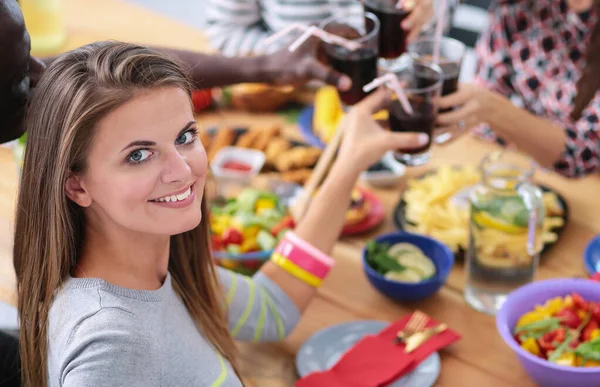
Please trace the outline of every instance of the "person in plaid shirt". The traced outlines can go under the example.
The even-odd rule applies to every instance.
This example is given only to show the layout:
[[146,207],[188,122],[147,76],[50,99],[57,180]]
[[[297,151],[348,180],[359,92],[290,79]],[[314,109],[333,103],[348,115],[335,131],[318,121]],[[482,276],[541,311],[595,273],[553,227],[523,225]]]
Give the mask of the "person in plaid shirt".
[[544,167],[552,167],[564,176],[575,177],[600,171],[600,37],[600,0],[498,0],[490,9],[490,25],[477,44],[478,68],[473,84],[462,84],[456,93],[440,99],[440,108],[458,107],[453,111],[438,116],[439,131],[452,133],[453,137],[471,127],[476,135],[515,147],[527,153]]

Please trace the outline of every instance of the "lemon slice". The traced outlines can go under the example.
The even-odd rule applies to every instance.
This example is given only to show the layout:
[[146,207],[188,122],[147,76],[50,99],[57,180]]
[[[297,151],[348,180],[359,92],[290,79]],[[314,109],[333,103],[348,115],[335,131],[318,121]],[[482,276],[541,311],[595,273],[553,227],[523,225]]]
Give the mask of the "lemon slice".
[[436,268],[432,261],[429,258],[422,254],[404,254],[397,258],[397,262],[401,265],[405,267],[413,270],[420,274],[421,279],[432,277],[436,272]]
[[506,222],[499,219],[493,217],[486,212],[478,212],[473,215],[473,219],[478,226],[490,228],[512,234],[518,234],[526,232],[527,228],[522,227],[512,224]]
[[421,282],[422,279],[420,274],[410,268],[406,268],[405,270],[401,271],[391,271],[386,273],[384,277],[389,280],[400,282],[411,283],[416,283]]
[[388,255],[392,257],[397,258],[402,255],[408,253],[423,255],[423,251],[414,245],[409,243],[397,243],[392,246],[387,251]]

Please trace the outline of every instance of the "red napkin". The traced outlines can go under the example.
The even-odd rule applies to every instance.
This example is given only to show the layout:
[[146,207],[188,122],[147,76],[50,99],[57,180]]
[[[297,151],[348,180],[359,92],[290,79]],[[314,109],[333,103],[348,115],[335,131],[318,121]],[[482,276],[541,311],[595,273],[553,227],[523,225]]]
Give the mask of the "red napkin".
[[[460,339],[460,335],[449,329],[433,337],[409,354],[404,351],[404,343],[396,344],[394,340],[398,331],[404,328],[412,315],[408,315],[396,322],[391,324],[377,335],[365,337],[343,355],[341,359],[329,370],[310,374],[296,382],[296,387],[377,387],[385,385],[394,381],[414,370],[418,365],[430,355]],[[436,321],[430,319],[426,326],[430,327],[438,325]]]

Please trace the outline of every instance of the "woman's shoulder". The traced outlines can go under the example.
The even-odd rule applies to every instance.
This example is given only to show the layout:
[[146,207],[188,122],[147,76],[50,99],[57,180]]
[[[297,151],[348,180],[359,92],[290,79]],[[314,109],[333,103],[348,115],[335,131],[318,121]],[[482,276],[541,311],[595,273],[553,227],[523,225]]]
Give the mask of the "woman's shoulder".
[[71,278],[62,286],[56,294],[50,309],[48,320],[48,329],[49,349],[54,348],[62,352],[74,342],[84,340],[87,333],[94,333],[89,338],[98,338],[105,334],[113,334],[115,330],[129,333],[133,335],[141,335],[139,311],[133,307],[129,299],[114,294],[106,290],[104,281],[97,279],[84,280]]

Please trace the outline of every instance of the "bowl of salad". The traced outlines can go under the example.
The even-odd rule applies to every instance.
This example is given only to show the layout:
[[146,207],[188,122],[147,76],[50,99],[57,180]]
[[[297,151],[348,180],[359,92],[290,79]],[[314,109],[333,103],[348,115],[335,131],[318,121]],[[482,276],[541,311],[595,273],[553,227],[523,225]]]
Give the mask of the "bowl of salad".
[[428,298],[439,290],[446,281],[454,262],[454,256],[450,249],[441,242],[427,236],[403,232],[396,232],[381,236],[367,243],[362,254],[364,271],[370,283],[383,294],[398,301],[414,301]]
[[293,228],[294,223],[286,208],[277,195],[267,191],[251,188],[245,188],[235,197],[211,205],[210,225],[213,253],[218,263],[222,266],[243,274],[250,275],[257,271],[264,262],[269,259],[276,245],[286,232]]
[[591,280],[571,278],[573,279],[553,279],[535,282],[522,287],[510,294],[496,317],[497,327],[502,338],[516,354],[525,370],[536,383],[545,387],[561,387],[566,386],[589,387],[600,385],[600,283]]

